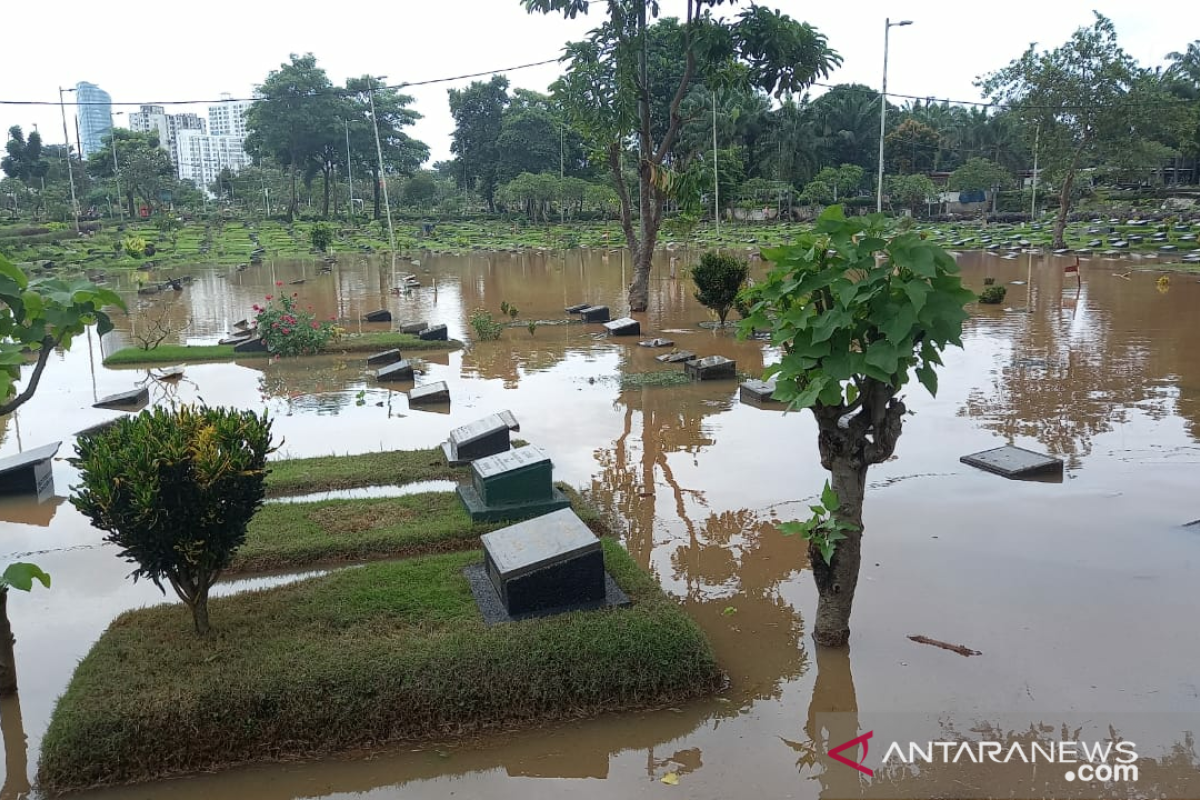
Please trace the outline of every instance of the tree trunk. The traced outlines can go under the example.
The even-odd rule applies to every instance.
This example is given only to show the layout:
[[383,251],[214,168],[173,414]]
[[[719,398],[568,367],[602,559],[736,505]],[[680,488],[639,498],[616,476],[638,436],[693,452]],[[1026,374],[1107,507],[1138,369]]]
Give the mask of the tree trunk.
[[1075,169],[1070,169],[1064,177],[1059,199],[1059,208],[1054,227],[1054,249],[1061,249],[1065,248],[1064,234],[1071,203],[1071,197],[1075,175]]
[[330,194],[330,174],[328,170],[323,170],[323,211],[322,213],[323,219],[329,219]]
[[840,455],[834,457],[831,464],[831,486],[839,497],[840,507],[834,516],[841,521],[854,526],[856,530],[845,532],[847,538],[837,543],[831,561],[828,565],[816,545],[809,545],[809,555],[819,595],[818,607],[813,630],[814,639],[819,645],[837,647],[847,644],[850,632],[849,624],[858,578],[861,558],[862,512],[867,471],[867,465]]
[[208,604],[208,589],[206,588],[199,592],[190,605],[193,616],[195,628],[198,635],[203,636],[207,635],[210,629],[209,623]]
[[0,696],[8,696],[17,692],[17,679],[15,667],[15,656],[14,651],[15,639],[8,616],[8,588],[0,588]]

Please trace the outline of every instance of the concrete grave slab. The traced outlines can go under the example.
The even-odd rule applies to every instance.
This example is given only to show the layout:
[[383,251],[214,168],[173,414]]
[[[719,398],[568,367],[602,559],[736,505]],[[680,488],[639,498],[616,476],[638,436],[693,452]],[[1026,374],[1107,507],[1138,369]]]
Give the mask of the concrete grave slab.
[[1006,444],[1005,446],[967,455],[960,458],[960,462],[1010,478],[1021,478],[1051,475],[1061,475],[1063,471],[1063,461],[1055,457]]

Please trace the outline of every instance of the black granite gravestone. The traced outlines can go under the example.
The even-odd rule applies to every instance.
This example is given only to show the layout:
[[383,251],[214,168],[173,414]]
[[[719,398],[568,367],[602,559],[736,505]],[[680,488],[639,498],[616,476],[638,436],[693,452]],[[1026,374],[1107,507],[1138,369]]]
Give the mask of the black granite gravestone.
[[218,345],[236,345],[247,341],[254,335],[253,331],[240,331],[219,340]]
[[580,311],[580,317],[583,322],[606,322],[610,320],[609,308],[606,306],[591,306]]
[[401,333],[413,335],[418,334],[429,327],[427,321],[419,321],[417,322],[407,322],[400,325],[399,330]]
[[685,362],[685,372],[696,380],[728,379],[736,377],[736,362],[723,356],[716,355]]
[[392,321],[392,315],[390,311],[386,309],[382,309],[370,312],[369,312],[363,317],[364,321],[371,322],[388,322]]
[[671,340],[663,338],[655,338],[653,339],[640,341],[639,346],[651,348],[672,347],[675,343]]
[[695,353],[685,350],[681,350],[667,353],[655,357],[657,361],[665,363],[676,363],[694,360],[696,357]]
[[484,550],[484,569],[505,610],[511,617],[599,607],[606,603],[606,584],[602,544],[571,509],[564,509],[484,535],[481,539]]
[[93,404],[93,408],[99,408],[128,411],[137,410],[148,404],[149,400],[149,388],[144,386],[105,397]]
[[510,450],[510,429],[502,418],[496,414],[492,414],[451,431],[448,441],[441,446],[450,466],[456,466],[471,462],[476,459]]
[[403,360],[401,352],[397,349],[390,349],[367,357],[367,366],[375,366],[392,364],[397,362]]
[[605,328],[611,336],[627,336],[640,335],[641,331],[639,321],[629,317],[626,317],[604,323]]
[[444,324],[429,327],[417,333],[421,340],[432,341],[448,341],[448,327]]
[[52,490],[53,480],[51,460],[61,445],[61,441],[53,443],[12,456],[0,459],[0,494],[35,494],[39,496],[39,501],[44,498],[47,488]]
[[408,394],[409,405],[450,403],[450,394],[448,386],[443,380],[413,388]]
[[548,455],[536,447],[527,446],[472,461],[472,484],[458,486],[457,491],[461,500],[474,521],[519,520],[537,516],[569,506],[569,500],[553,484],[552,463]]
[[234,345],[234,353],[248,353],[267,352],[268,348],[266,343],[263,339],[256,337],[243,340]]
[[1005,446],[960,457],[960,462],[1010,478],[1021,478],[1048,475],[1061,477],[1064,465],[1062,459],[1013,446]]
[[412,365],[406,360],[402,360],[384,367],[376,371],[376,380],[382,382],[401,382],[414,380],[414,371]]
[[565,312],[569,314],[576,314],[581,312],[585,309],[590,308],[592,304],[586,303],[581,303],[575,305],[569,306],[565,308]]

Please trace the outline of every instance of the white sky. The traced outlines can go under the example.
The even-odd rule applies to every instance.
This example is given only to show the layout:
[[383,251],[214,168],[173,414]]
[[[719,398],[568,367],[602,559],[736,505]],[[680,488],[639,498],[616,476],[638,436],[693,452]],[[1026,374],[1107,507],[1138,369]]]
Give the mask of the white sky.
[[[597,20],[585,16],[573,21],[526,14],[519,0],[392,0],[388,2],[278,3],[221,0],[143,5],[69,0],[48,6],[15,0],[0,5],[0,100],[58,101],[58,86],[70,87],[82,79],[98,84],[112,95],[114,104],[216,98],[224,91],[243,98],[291,53],[313,52],[336,85],[365,72],[388,76],[388,84],[473,73],[557,57],[565,40],[580,38]],[[1046,47],[1059,45],[1078,27],[1091,23],[1093,7],[1114,19],[1122,46],[1144,65],[1154,65],[1200,35],[1200,3],[1175,2],[1158,6],[1108,0],[1011,0],[1006,3],[856,0],[822,3],[798,0],[764,0],[767,4],[819,28],[845,60],[830,82],[859,82],[878,88],[881,76],[884,18],[912,19],[913,26],[892,29],[888,89],[898,93],[966,100],[980,99],[972,80],[1018,56],[1032,40]],[[452,129],[445,88],[466,85],[465,81],[408,89],[425,118],[411,132],[430,146],[433,161],[448,158]],[[36,122],[47,143],[62,142],[59,108],[0,105],[2,131],[17,123],[29,131]],[[544,91],[560,68],[556,64],[509,73],[511,85]],[[681,14],[684,0],[662,0],[665,13]],[[169,112],[207,109],[176,105]]]

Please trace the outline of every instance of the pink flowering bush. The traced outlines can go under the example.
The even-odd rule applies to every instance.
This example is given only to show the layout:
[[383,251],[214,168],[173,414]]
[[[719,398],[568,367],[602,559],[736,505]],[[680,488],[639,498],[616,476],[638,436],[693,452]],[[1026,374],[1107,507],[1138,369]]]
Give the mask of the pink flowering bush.
[[266,305],[254,305],[258,333],[270,350],[278,356],[309,355],[319,353],[330,342],[337,338],[338,330],[332,322],[317,322],[311,312],[297,309],[296,294],[275,296],[269,294],[265,297]]

